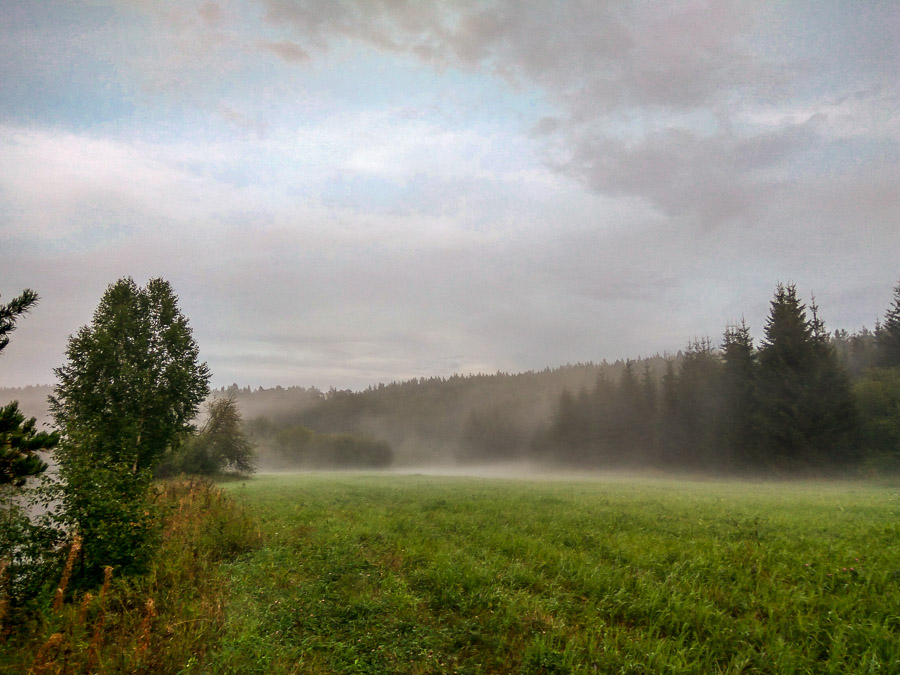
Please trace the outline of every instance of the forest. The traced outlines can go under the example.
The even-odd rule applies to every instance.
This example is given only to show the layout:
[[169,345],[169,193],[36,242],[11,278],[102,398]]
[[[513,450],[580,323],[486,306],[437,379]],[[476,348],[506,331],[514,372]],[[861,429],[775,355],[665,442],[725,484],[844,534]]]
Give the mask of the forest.
[[[671,353],[627,360],[576,363],[529,372],[457,375],[374,384],[361,391],[295,386],[257,387],[233,385],[211,390],[209,398],[238,433],[225,434],[219,460],[211,463],[201,442],[189,435],[159,468],[163,476],[184,469],[208,473],[236,466],[225,458],[236,454],[228,442],[249,443],[262,470],[405,467],[508,463],[602,469],[649,469],[670,472],[789,474],[794,473],[886,473],[900,468],[900,282],[875,330],[828,330],[815,302],[805,305],[792,284],[776,286],[762,340],[755,344],[747,323],[726,326],[719,341],[704,335]],[[16,399],[41,423],[50,419],[46,404],[50,386],[0,390],[3,399]],[[209,432],[223,427],[211,424],[209,404],[194,423]]]
[[[874,329],[828,331],[815,302],[805,305],[793,284],[777,285],[761,342],[755,344],[747,324],[727,325],[718,344],[707,336],[695,339],[676,353],[624,361],[572,364],[536,372],[457,375],[379,384],[359,392],[332,389],[227,387],[213,392],[216,396],[233,396],[243,411],[247,435],[257,444],[262,467],[422,465],[521,461],[592,468],[650,468],[672,471],[791,473],[898,470],[900,459],[900,283],[894,288],[893,301]],[[336,434],[355,437],[358,450],[327,459],[327,437]]]

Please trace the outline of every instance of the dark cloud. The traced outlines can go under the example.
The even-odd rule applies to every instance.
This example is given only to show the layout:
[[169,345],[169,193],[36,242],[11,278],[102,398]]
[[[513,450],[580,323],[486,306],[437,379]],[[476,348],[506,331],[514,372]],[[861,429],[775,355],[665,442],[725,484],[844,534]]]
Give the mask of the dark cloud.
[[537,84],[577,115],[631,105],[696,107],[719,97],[724,87],[761,86],[751,76],[765,71],[763,64],[754,64],[743,34],[753,26],[755,2],[695,2],[678,6],[586,2],[459,2],[443,3],[262,0],[270,24],[291,27],[299,42],[323,49],[338,38],[358,40],[376,48],[409,53],[437,66],[487,70],[516,83]]

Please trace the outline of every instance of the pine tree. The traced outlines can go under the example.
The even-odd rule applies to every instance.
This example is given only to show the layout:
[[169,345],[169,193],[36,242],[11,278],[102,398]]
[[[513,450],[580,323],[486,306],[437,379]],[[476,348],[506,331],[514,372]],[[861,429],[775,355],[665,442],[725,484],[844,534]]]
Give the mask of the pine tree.
[[883,321],[878,327],[876,334],[878,349],[878,362],[881,367],[900,367],[900,280],[893,290],[894,297],[892,305],[888,308]]
[[610,463],[617,465],[639,462],[645,450],[642,441],[645,421],[640,418],[641,390],[639,381],[634,371],[634,363],[628,360],[616,386],[612,420],[613,441],[611,451]]
[[30,289],[24,289],[20,295],[14,298],[8,304],[0,304],[0,353],[10,342],[9,334],[15,330],[17,320],[35,306],[39,299],[37,293]]
[[677,380],[677,400],[678,422],[681,432],[683,459],[684,464],[707,468],[721,468],[725,461],[719,448],[716,430],[721,413],[721,398],[720,391],[721,363],[708,337],[693,340],[686,349]]
[[853,443],[857,428],[854,404],[847,377],[841,369],[814,304],[812,308],[812,318],[807,318],[806,307],[798,298],[795,286],[778,284],[765,328],[766,336],[759,353],[759,382],[757,401],[757,424],[760,434],[759,452],[771,465],[787,469],[819,469],[851,460],[855,456]]
[[23,486],[28,477],[38,475],[44,472],[48,465],[35,453],[51,449],[58,443],[59,437],[58,432],[39,432],[36,428],[36,418],[26,419],[19,409],[17,400],[0,407],[0,486],[11,484],[17,487]]
[[[36,418],[27,419],[19,410],[17,400],[0,408],[0,486],[12,484],[17,487],[24,485],[28,477],[39,475],[47,469],[47,464],[35,453],[52,449],[60,440],[57,432],[38,432],[36,428]],[[0,305],[0,353],[10,342],[9,334],[15,330],[17,320],[35,306],[39,299],[38,293],[26,288],[22,293],[7,304]]]
[[640,382],[639,400],[636,420],[638,425],[638,435],[637,440],[639,447],[640,460],[645,463],[651,463],[657,460],[659,452],[658,446],[659,436],[658,389],[649,361],[645,361]]
[[731,462],[738,465],[747,466],[757,462],[753,452],[757,446],[755,438],[756,434],[755,419],[756,355],[747,323],[742,319],[741,324],[728,326],[725,331],[722,344],[722,416],[719,431],[722,445],[730,455]]
[[673,465],[678,463],[681,459],[683,445],[682,441],[679,421],[678,398],[678,380],[673,359],[667,357],[665,371],[661,379],[660,394],[660,399],[658,407],[659,433],[658,459],[665,465]]

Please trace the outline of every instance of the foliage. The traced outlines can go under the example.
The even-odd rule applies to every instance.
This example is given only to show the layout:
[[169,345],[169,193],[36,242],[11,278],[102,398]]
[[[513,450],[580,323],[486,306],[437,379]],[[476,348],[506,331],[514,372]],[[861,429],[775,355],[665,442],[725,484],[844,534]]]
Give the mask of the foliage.
[[[17,400],[0,408],[0,490],[5,484],[20,487],[24,485],[28,477],[38,475],[46,471],[47,465],[35,452],[52,449],[58,443],[59,437],[56,433],[40,432],[36,431],[36,418],[26,419],[19,409]],[[8,304],[0,304],[0,352],[10,343],[8,334],[14,330],[17,319],[30,310],[39,301],[39,296],[32,289],[26,289]]]
[[[344,433],[389,441],[396,464],[417,465],[431,463],[528,461],[598,467],[640,467],[712,472],[784,472],[849,473],[863,468],[868,450],[883,455],[871,439],[860,444],[862,404],[853,387],[877,361],[880,346],[900,319],[900,299],[887,312],[883,328],[828,334],[814,301],[806,308],[793,285],[778,285],[770,309],[765,338],[757,349],[746,322],[727,326],[718,347],[708,338],[696,339],[676,354],[612,363],[583,363],[528,373],[423,378],[374,386],[362,392],[306,389],[236,390],[242,409],[268,413],[248,424],[248,433],[259,443],[267,465],[291,466],[292,462],[270,462],[286,444],[279,441],[280,434],[302,427],[313,433]],[[305,453],[297,449],[286,454],[300,459]]]
[[18,403],[14,401],[0,408],[0,485],[9,484],[19,487],[23,486],[28,477],[42,474],[48,465],[35,453],[51,449],[59,443],[59,432],[37,432],[35,418],[26,419],[18,407]]
[[900,368],[880,368],[870,370],[853,385],[854,393],[859,404],[862,418],[862,437],[864,445],[869,452],[869,468],[881,471],[900,472]]
[[157,471],[158,475],[170,475],[181,473],[211,476],[226,473],[248,476],[255,472],[256,453],[253,446],[243,431],[241,415],[234,397],[230,396],[225,398],[215,399],[207,404],[207,419],[199,432],[186,437],[181,447],[171,453],[168,460]]
[[166,451],[188,427],[207,391],[208,368],[197,361],[198,349],[168,281],[154,279],[141,289],[129,277],[107,287],[91,322],[68,340],[67,364],[55,370],[59,380],[49,404],[63,437],[56,454],[59,461],[59,479],[49,487],[49,494],[63,506],[56,520],[69,531],[78,531],[84,542],[77,575],[88,581],[98,582],[105,565],[117,566],[119,572],[144,571],[150,560],[161,529],[148,492],[154,470]]
[[763,453],[755,441],[757,410],[757,356],[748,326],[743,319],[740,324],[727,327],[723,337],[721,353],[722,363],[721,377],[722,415],[719,422],[720,440],[724,452],[728,452],[732,465],[746,467],[760,464]]
[[[224,495],[209,482],[193,480],[164,483],[153,498],[164,519],[161,547],[153,554],[147,575],[126,578],[111,567],[100,590],[72,591],[70,583],[61,595],[68,600],[58,605],[50,603],[58,584],[66,587],[63,566],[58,563],[52,588],[28,608],[11,607],[0,620],[0,672],[68,673],[81,672],[178,673],[201,665],[209,652],[214,650],[224,633],[231,586],[223,565],[261,545],[255,524],[232,497]],[[59,552],[77,566],[77,554],[69,541]],[[0,604],[6,598],[0,589]]]
[[[625,364],[618,362],[613,364],[578,364],[517,374],[499,373],[423,378],[377,385],[360,392],[288,388],[261,389],[251,392],[237,391],[237,400],[249,422],[248,432],[264,454],[275,446],[275,436],[284,429],[301,426],[323,433],[341,433],[381,440],[390,445],[395,463],[420,464],[437,461],[443,463],[470,459],[476,455],[480,461],[493,461],[498,450],[507,459],[528,457],[532,435],[541,428],[563,389],[577,392],[582,386],[591,387],[602,370],[615,378]],[[477,435],[479,428],[502,443],[496,446],[481,442]],[[260,422],[259,415],[265,415],[269,422]]]
[[385,442],[347,433],[321,434],[300,425],[286,428],[279,432],[275,438],[275,445],[280,455],[282,467],[327,469],[342,468],[384,468],[391,464],[393,457],[391,447]]
[[[4,614],[26,616],[48,604],[53,592],[50,579],[57,578],[62,566],[58,548],[63,534],[52,528],[44,527],[30,519],[24,507],[28,503],[21,494],[0,489],[0,567],[4,570],[0,575],[0,627],[2,627]],[[0,644],[4,633],[0,629]]]
[[81,446],[74,452],[87,452],[97,458],[132,465],[133,470],[154,468],[175,438],[184,431],[208,392],[209,370],[205,363],[198,363],[198,349],[186,319],[177,307],[177,298],[168,282],[152,278],[145,288],[139,288],[131,278],[125,278],[108,287],[95,311],[91,325],[82,327],[69,341],[66,353],[68,363],[55,370],[59,383],[51,400],[51,410],[67,441],[77,440]]
[[721,468],[724,459],[718,455],[721,448],[719,431],[722,417],[721,362],[708,336],[691,342],[686,349],[675,387],[675,418],[674,431],[682,443],[677,453],[681,463],[691,466],[702,466],[708,469]]
[[129,462],[92,461],[90,456],[72,453],[61,472],[66,482],[57,481],[45,487],[47,494],[58,498],[63,507],[61,512],[53,514],[52,521],[66,531],[79,533],[85,543],[74,574],[78,584],[89,585],[99,583],[106,565],[113,566],[120,575],[138,574],[146,572],[162,535],[162,524],[156,503],[151,492],[152,474],[147,468],[132,474],[132,466]]
[[806,317],[806,308],[799,299],[794,286],[779,284],[771,304],[770,315],[765,326],[766,336],[760,349],[757,407],[758,413],[756,420],[766,461],[783,468],[813,468],[848,463],[853,460],[858,430],[858,422],[849,380],[841,369],[813,304],[811,319]]
[[[602,373],[593,391],[582,390],[578,397],[567,391],[561,395],[546,432],[535,436],[534,456],[573,464],[609,467],[658,467],[715,472],[743,471],[766,472],[772,471],[829,472],[859,465],[859,416],[848,376],[813,302],[808,314],[793,285],[777,285],[763,342],[756,351],[746,322],[726,327],[721,348],[716,349],[708,338],[694,339],[677,358],[668,360],[658,385],[647,361],[640,386],[629,361],[622,370],[617,383]],[[841,346],[849,352],[850,337]]]
[[14,298],[8,304],[0,304],[0,353],[9,344],[10,339],[8,334],[14,331],[16,322],[19,318],[30,310],[38,302],[39,298],[38,294],[34,291],[30,289],[24,289],[20,295]]

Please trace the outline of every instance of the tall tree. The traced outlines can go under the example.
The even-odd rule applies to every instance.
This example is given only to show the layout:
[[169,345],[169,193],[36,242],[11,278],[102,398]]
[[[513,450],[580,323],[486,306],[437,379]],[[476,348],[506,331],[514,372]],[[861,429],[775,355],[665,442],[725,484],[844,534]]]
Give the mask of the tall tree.
[[678,379],[673,358],[667,358],[665,364],[665,370],[660,382],[660,398],[658,408],[658,431],[659,435],[658,458],[663,465],[674,465],[680,462],[681,457],[682,441],[679,420],[678,397]]
[[876,333],[878,348],[878,357],[879,365],[886,367],[900,367],[900,280],[893,290],[893,302],[886,312],[885,316]]
[[51,410],[64,438],[57,453],[60,466],[57,496],[64,506],[63,523],[82,534],[84,571],[93,578],[105,564],[140,570],[152,552],[158,527],[148,495],[153,471],[168,448],[182,436],[208,391],[209,368],[198,360],[198,349],[187,322],[177,306],[177,298],[166,280],[153,279],[142,289],[129,277],[107,287],[90,323],[70,338],[67,350],[68,363],[55,371],[59,381],[50,400]]
[[186,451],[181,461],[183,472],[210,475],[226,472],[247,476],[255,472],[255,450],[243,430],[241,414],[234,396],[228,396],[210,402],[207,407],[207,420],[197,435],[192,437],[186,445]]
[[723,412],[720,425],[720,437],[722,445],[731,455],[731,463],[746,465],[757,463],[754,451],[757,447],[755,440],[756,430],[755,421],[756,354],[748,326],[743,319],[740,324],[728,326],[725,331],[722,344],[722,380]]
[[68,364],[54,370],[59,381],[50,400],[51,412],[67,440],[79,439],[76,452],[106,461],[130,465],[132,473],[154,468],[170,445],[188,425],[208,393],[209,369],[198,361],[198,350],[187,321],[178,308],[177,299],[169,283],[161,279],[154,279],[140,289],[130,277],[107,287],[90,325],[82,327],[69,341],[67,350]]
[[725,462],[718,445],[717,428],[722,405],[720,389],[721,363],[708,336],[691,341],[685,351],[677,381],[677,419],[682,445],[682,464],[705,468],[720,468]]
[[798,298],[795,286],[779,284],[772,301],[765,331],[766,335],[759,352],[758,427],[760,434],[760,452],[775,466],[788,469],[817,468],[844,462],[852,458],[854,451],[854,436],[858,428],[852,395],[846,375],[841,369],[814,304],[811,318],[807,318],[806,307]]

